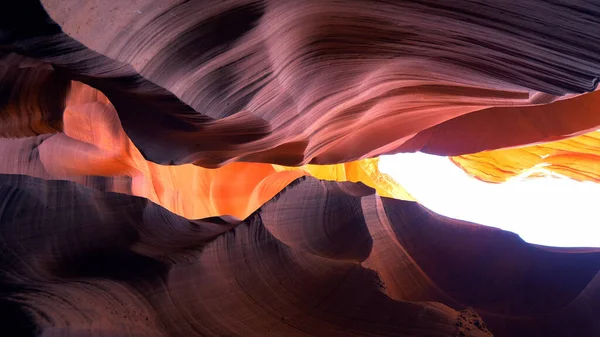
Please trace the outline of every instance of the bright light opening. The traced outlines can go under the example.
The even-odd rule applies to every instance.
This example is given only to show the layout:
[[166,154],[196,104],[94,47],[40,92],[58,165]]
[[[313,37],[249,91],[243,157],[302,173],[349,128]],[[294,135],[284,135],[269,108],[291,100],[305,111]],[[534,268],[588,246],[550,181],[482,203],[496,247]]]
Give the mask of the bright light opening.
[[483,182],[471,177],[451,162],[449,158],[417,153],[382,156],[379,163],[380,172],[389,174],[424,206],[442,215],[499,228],[516,233],[527,242],[546,246],[569,247],[600,247],[600,208],[598,204],[600,200],[600,184],[588,182],[578,182],[569,178],[553,177],[529,179],[514,179],[502,184],[494,184]]

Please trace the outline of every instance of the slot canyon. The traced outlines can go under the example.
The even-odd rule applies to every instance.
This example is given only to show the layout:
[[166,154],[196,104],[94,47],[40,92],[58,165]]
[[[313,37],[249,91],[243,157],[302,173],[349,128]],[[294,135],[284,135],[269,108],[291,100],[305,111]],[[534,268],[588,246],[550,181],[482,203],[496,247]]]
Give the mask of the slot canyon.
[[[533,180],[555,175],[578,182],[600,184],[600,1],[558,0],[64,0],[6,0],[0,6],[0,336],[123,336],[239,336],[600,337],[600,247],[558,247],[529,243],[513,232],[436,213],[406,184],[382,167],[387,156],[414,153],[446,158],[462,173],[487,184],[503,184],[516,177]],[[421,177],[435,176],[438,168],[431,164]]]

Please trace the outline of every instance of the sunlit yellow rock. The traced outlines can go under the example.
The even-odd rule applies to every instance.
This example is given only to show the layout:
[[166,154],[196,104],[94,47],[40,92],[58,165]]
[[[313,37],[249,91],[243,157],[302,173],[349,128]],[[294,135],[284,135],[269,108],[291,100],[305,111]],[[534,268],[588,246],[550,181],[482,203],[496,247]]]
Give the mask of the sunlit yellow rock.
[[342,164],[328,165],[307,165],[297,168],[274,165],[277,171],[302,169],[318,179],[336,181],[340,181],[361,182],[375,189],[379,195],[398,199],[409,200],[415,200],[406,190],[388,175],[379,171],[378,166],[379,158],[371,158]]
[[559,141],[517,148],[488,151],[475,154],[452,157],[452,161],[466,172],[474,177],[483,181],[494,183],[502,183],[515,176],[531,178],[556,174],[568,177],[580,181],[600,182],[600,131],[594,131],[583,135]]

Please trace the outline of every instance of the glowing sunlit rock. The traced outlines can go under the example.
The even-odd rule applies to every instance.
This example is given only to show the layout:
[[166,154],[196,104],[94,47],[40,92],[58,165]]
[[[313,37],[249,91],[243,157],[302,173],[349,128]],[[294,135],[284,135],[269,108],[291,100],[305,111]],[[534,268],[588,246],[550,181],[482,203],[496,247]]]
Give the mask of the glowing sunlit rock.
[[[322,180],[359,182],[376,189],[377,193],[381,196],[405,200],[415,200],[407,191],[390,176],[380,171],[378,167],[379,162],[379,158],[365,159],[344,164],[328,165],[306,165],[299,168],[305,171],[314,177]],[[277,171],[284,171],[297,170],[298,168],[273,165]]]
[[[114,108],[107,98],[97,90],[78,82],[73,82],[63,117],[65,131],[45,138],[33,150],[20,140],[2,140],[4,146],[22,150],[5,153],[5,162],[0,164],[0,173],[27,173],[35,163],[43,169],[44,174],[30,174],[49,179],[66,179],[77,181],[86,176],[102,176],[109,180],[102,185],[109,190],[145,197],[180,215],[190,218],[198,218],[223,215],[232,215],[243,219],[279,192],[292,181],[304,175],[310,175],[327,180],[362,182],[374,188],[383,196],[412,200],[401,186],[385,175],[378,172],[377,159],[368,159],[346,164],[317,166],[287,167],[262,163],[231,163],[216,169],[209,169],[189,164],[177,166],[161,165],[146,161],[124,132]],[[17,156],[30,158],[33,151],[40,155],[21,165],[13,165]],[[131,177],[131,184],[118,184],[118,177]]]
[[[362,180],[384,195],[409,197],[386,176],[377,176],[378,161],[352,162],[385,154],[419,151],[447,156],[560,140],[599,128],[598,86],[600,71],[600,11],[593,1],[522,1],[210,0],[21,0],[0,2],[0,174],[0,335],[89,336],[358,336],[465,337],[600,336],[600,253],[594,249],[557,251],[528,244],[514,234],[433,214],[415,202],[380,197],[362,183],[319,181],[308,173],[323,179]],[[310,164],[342,164],[334,167],[303,166]]]
[[581,181],[600,182],[600,131],[594,131],[583,135],[564,140],[516,148],[487,151],[470,155],[455,156],[451,158],[454,163],[466,172],[476,178],[487,182],[498,183],[504,182],[514,177],[533,178],[540,176],[549,176],[557,174]]

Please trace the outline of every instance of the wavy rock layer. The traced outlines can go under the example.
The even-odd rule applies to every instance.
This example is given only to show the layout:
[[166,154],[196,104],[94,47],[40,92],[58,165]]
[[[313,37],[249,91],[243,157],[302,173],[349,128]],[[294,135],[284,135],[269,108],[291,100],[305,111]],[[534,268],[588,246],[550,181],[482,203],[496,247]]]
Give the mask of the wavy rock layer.
[[[513,234],[435,215],[413,202],[382,198],[363,184],[324,182],[303,175],[372,182],[390,195],[388,178],[375,176],[376,161],[349,162],[382,154],[415,150],[444,155],[460,155],[566,138],[596,129],[600,124],[597,85],[600,72],[600,6],[593,3],[575,4],[571,1],[483,2],[316,0],[300,1],[66,0],[22,1],[0,3],[0,174],[0,202],[0,322],[10,335],[93,336],[490,336],[598,336],[600,251],[556,250],[528,245]],[[310,164],[348,163],[334,168],[307,166],[296,170],[280,167]],[[297,181],[258,210],[254,210],[292,181]],[[209,216],[231,213],[239,218]],[[172,212],[203,219],[189,220]]]
[[[480,318],[470,310],[459,312],[440,304],[395,301],[386,295],[376,272],[359,264],[369,256],[373,242],[360,209],[361,196],[374,193],[363,185],[340,185],[309,180],[301,183],[242,222],[223,218],[211,218],[191,221],[175,215],[145,199],[88,189],[67,181],[51,181],[16,175],[2,175],[0,179],[0,192],[2,196],[0,247],[2,254],[0,281],[2,292],[3,325],[19,330],[14,333],[35,332],[56,336],[104,335],[119,336],[220,336],[244,335],[267,336],[365,336],[490,336]],[[340,202],[332,214],[319,204],[327,201],[326,194]],[[309,227],[315,229],[315,235],[308,234]],[[299,203],[307,203],[306,207],[297,207]],[[328,229],[334,235],[327,239]],[[311,220],[304,215],[317,216]]]
[[594,131],[583,135],[560,141],[540,144],[531,146],[482,152],[476,154],[459,156],[451,158],[453,162],[467,173],[483,181],[495,183],[504,182],[513,177],[518,176],[533,178],[541,176],[546,176],[556,173],[580,181],[600,182],[600,131]]
[[272,335],[371,336],[490,336],[489,330],[497,336],[594,336],[600,333],[600,324],[594,319],[598,309],[600,252],[553,251],[525,243],[514,234],[435,215],[413,202],[382,198],[362,184],[322,182],[310,177],[296,182],[244,221],[221,218],[186,220],[142,198],[88,189],[71,182],[43,180],[26,176],[1,175],[0,182],[2,197],[0,247],[3,255],[0,277],[5,324],[9,316],[13,327],[43,332],[48,335],[179,336]]
[[[516,108],[492,108],[459,117],[421,132],[416,138],[427,139],[427,143],[419,150],[428,153],[449,156],[454,156],[477,153],[483,151],[556,141],[584,134],[599,128],[593,125],[600,125],[600,114],[598,108],[600,104],[600,92],[597,91],[569,99],[555,102],[550,104]],[[461,134],[457,135],[457,130],[461,130]]]
[[379,171],[379,158],[373,158],[371,159],[364,159],[348,163],[329,165],[307,165],[299,167],[286,167],[277,165],[273,165],[277,171],[293,171],[298,169],[302,169],[314,177],[323,180],[343,182],[347,181],[352,182],[360,182],[375,189],[380,196],[406,200],[416,200],[408,192],[389,175]]
[[[130,194],[145,197],[180,215],[190,218],[231,215],[244,219],[298,177],[309,174],[325,180],[360,181],[377,189],[381,195],[405,199],[411,199],[407,192],[390,178],[378,172],[377,159],[367,159],[351,163],[321,166],[309,165],[294,168],[260,163],[232,163],[217,169],[208,169],[192,165],[166,166],[146,161],[124,132],[114,107],[104,95],[97,90],[78,82],[71,82],[65,107],[60,106],[54,110],[65,109],[57,126],[64,132],[22,138],[0,139],[0,152],[4,160],[0,164],[0,173],[25,174],[47,179],[67,179],[96,189]],[[46,124],[35,115],[29,119],[16,115],[11,115],[7,108],[7,118],[13,118],[12,128],[6,128],[16,134],[27,134],[28,127],[41,127]],[[13,54],[7,57],[22,68],[26,60]],[[24,74],[33,73],[43,67],[37,64],[25,69]]]
[[[591,3],[579,7],[568,2],[529,1],[525,4],[461,1],[446,5],[433,1],[371,3],[363,0],[329,1],[174,1],[167,3],[154,0],[112,2],[51,0],[43,1],[44,9],[35,0],[26,0],[2,11],[9,14],[2,24],[0,47],[52,65],[59,73],[64,87],[64,77],[86,83],[102,91],[115,106],[125,131],[147,160],[163,164],[190,163],[212,168],[231,161],[265,162],[288,165],[340,163],[393,152],[421,150],[433,153],[458,155],[489,149],[563,138],[600,125],[598,117],[577,103],[565,102],[569,109],[554,113],[543,107],[523,112],[520,107],[548,103],[595,90],[600,69],[599,7]],[[515,114],[537,126],[531,127],[518,123],[484,137],[486,129],[497,128],[495,117]],[[469,118],[478,120],[484,126],[469,137],[479,140],[475,146],[461,135],[472,128]],[[567,116],[573,122],[567,127],[556,121]],[[49,116],[38,120],[54,120]]]

